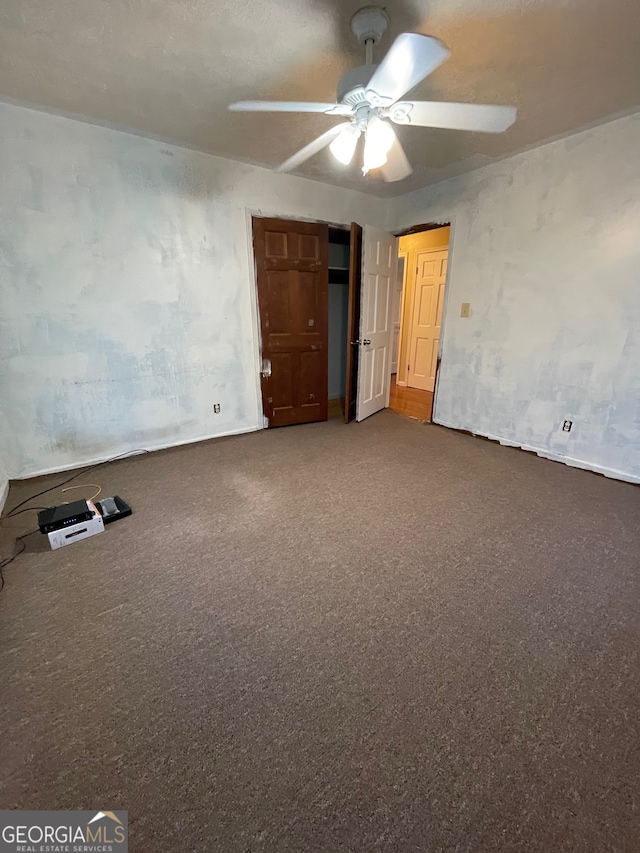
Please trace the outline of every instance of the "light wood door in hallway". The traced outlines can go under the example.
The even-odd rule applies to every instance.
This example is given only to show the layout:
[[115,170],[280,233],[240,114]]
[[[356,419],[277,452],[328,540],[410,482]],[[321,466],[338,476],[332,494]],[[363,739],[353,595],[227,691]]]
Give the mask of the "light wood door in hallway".
[[448,249],[438,251],[417,251],[416,256],[416,270],[414,283],[409,337],[407,385],[410,387],[433,392],[434,388],[445,288],[448,254]]

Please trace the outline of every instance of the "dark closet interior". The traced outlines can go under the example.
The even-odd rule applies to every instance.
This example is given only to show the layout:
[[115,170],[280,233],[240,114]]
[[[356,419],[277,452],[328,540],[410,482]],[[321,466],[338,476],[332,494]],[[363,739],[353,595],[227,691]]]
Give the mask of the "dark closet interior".
[[329,401],[343,400],[345,395],[345,383],[347,348],[348,292],[350,249],[350,230],[330,227],[329,232],[328,340],[328,395]]

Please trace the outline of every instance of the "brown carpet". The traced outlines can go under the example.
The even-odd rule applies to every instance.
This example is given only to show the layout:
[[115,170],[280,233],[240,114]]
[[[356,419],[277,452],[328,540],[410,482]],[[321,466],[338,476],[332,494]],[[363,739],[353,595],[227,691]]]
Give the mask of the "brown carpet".
[[[86,477],[131,502],[135,514],[94,538],[51,553],[40,534],[30,538],[28,551],[6,569],[7,585],[1,597],[1,807],[128,809],[132,851],[244,851],[522,851],[599,853],[640,850],[640,582],[640,489],[384,411],[360,425],[333,421],[219,440],[119,462]],[[34,487],[13,488],[10,507]]]

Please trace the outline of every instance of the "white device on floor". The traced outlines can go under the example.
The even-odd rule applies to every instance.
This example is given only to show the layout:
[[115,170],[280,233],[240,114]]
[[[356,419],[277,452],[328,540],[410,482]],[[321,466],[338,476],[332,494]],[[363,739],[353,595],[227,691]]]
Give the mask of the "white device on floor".
[[104,532],[104,524],[102,516],[91,500],[86,500],[87,508],[91,513],[92,517],[71,525],[47,533],[52,550],[58,549],[65,546],[100,533]]

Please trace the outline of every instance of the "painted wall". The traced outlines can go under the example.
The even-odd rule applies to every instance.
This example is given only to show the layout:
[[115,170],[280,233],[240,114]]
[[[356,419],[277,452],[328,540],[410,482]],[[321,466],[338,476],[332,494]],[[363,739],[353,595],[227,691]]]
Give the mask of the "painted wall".
[[[190,151],[148,139],[7,104],[0,104],[0,170],[2,185],[0,219],[0,406],[0,446],[7,446],[7,471],[14,478],[77,465],[138,448],[154,448],[262,427],[262,415],[259,398],[253,261],[248,211],[346,224],[352,221],[382,225],[387,203],[361,194]],[[214,403],[221,404],[221,414],[213,414]]]
[[[640,159],[640,113],[592,129],[396,200],[387,224],[399,230],[421,221],[453,222],[447,304],[435,421],[499,439],[554,458],[634,481],[640,481]],[[460,318],[461,302],[471,302],[471,318]],[[565,418],[574,421],[571,433],[561,431]]]

